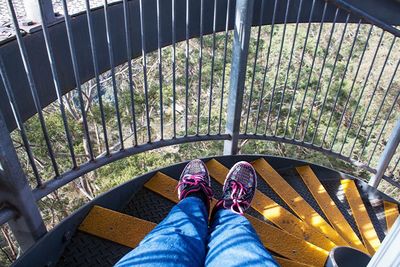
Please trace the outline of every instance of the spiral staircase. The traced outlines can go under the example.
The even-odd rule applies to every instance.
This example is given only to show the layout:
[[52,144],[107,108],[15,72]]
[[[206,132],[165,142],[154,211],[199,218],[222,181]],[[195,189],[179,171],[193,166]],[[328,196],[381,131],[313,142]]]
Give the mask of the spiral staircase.
[[[281,266],[324,266],[330,251],[339,246],[352,247],[371,256],[371,266],[389,266],[395,264],[396,250],[400,228],[399,202],[376,189],[383,181],[398,189],[400,125],[397,114],[400,91],[398,87],[400,5],[397,1],[319,0],[170,0],[126,0],[99,4],[86,0],[71,8],[66,0],[55,2],[48,0],[14,2],[7,0],[0,3],[0,10],[9,13],[0,44],[0,224],[8,223],[23,252],[13,266],[111,266],[141,241],[168,213],[177,201],[177,182],[186,162],[179,163],[141,175],[98,196],[66,218],[47,233],[37,202],[48,195],[88,173],[113,162],[154,149],[195,142],[224,141],[223,156],[203,158],[209,170],[216,199],[221,195],[222,185],[230,167],[242,160],[250,162],[258,173],[258,187],[250,209],[245,213],[264,245]],[[301,160],[267,155],[238,155],[240,140],[255,140],[301,147],[317,155],[333,157],[369,174],[369,181],[343,172]],[[90,119],[84,107],[86,96],[82,88],[86,82],[93,82],[97,91],[98,118],[96,122],[97,139],[104,145],[95,152]],[[78,138],[70,127],[64,99],[71,92],[75,93],[81,131]],[[36,117],[41,140],[39,149],[47,152],[46,162],[38,162],[33,155],[39,150],[30,143],[29,120]],[[47,107],[57,102],[62,126],[61,136],[47,127]],[[129,119],[120,109],[122,83],[126,80],[129,91]],[[107,126],[104,105],[111,98],[115,127]],[[198,69],[192,68],[191,53],[192,39],[198,40]],[[66,138],[62,158],[56,156],[54,138]],[[211,45],[209,73],[204,65],[203,47],[208,41]],[[84,162],[77,160],[76,143],[82,141],[88,160]],[[157,101],[149,103],[152,78],[157,81]],[[119,65],[127,66],[127,79],[116,79]],[[139,65],[144,84],[138,86],[132,79]],[[189,99],[193,79],[198,80],[197,99]],[[148,60],[158,69],[157,77],[148,77]],[[112,82],[108,94],[103,93],[102,79]],[[71,164],[71,169],[61,169],[58,163],[66,158]],[[377,98],[381,103],[373,112],[370,106]],[[257,65],[259,58],[266,59],[265,68]],[[340,95],[344,86],[351,90],[348,95]],[[183,47],[185,58],[179,58],[178,50]],[[209,74],[211,81],[209,86],[202,79]],[[344,61],[338,76],[337,64]],[[357,107],[350,113],[349,102]],[[44,165],[46,172],[40,172],[39,164]],[[164,63],[166,53],[172,60]],[[374,122],[366,126],[366,117]],[[202,107],[209,115],[203,118]],[[143,60],[133,68],[136,59]],[[304,96],[295,95],[305,89]],[[193,69],[199,70],[194,79]],[[183,73],[178,74],[179,63]],[[315,60],[318,54],[323,60]]]

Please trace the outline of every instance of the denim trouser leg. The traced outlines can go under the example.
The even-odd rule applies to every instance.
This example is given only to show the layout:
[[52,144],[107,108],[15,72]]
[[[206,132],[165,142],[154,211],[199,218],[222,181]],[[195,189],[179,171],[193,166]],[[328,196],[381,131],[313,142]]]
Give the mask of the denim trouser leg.
[[211,225],[208,243],[208,251],[205,262],[205,266],[222,266],[226,267],[237,266],[279,266],[274,260],[268,251],[263,246],[250,222],[245,217],[228,210],[220,209],[215,215]]
[[147,235],[137,247],[122,258],[115,266],[204,266],[207,236],[208,234],[208,215],[205,205],[201,199],[194,197],[187,197],[178,203],[170,212],[166,218]]

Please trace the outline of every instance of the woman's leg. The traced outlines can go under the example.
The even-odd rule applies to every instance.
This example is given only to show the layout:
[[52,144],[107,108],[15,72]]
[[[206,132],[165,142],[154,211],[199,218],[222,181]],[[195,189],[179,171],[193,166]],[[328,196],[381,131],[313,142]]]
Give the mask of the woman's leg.
[[269,252],[263,246],[250,222],[243,216],[243,212],[248,209],[253,198],[257,184],[256,183],[256,173],[252,166],[246,162],[239,162],[233,166],[228,174],[224,184],[222,197],[218,202],[213,212],[211,223],[210,233],[208,241],[208,250],[205,263],[206,266],[279,266],[274,260]]
[[187,197],[178,203],[170,212],[167,217],[148,234],[142,241],[139,246],[124,256],[115,266],[203,266],[205,255],[206,241],[208,233],[208,214],[205,204],[200,198],[194,197]]
[[265,248],[258,237],[250,222],[243,216],[233,212],[229,209],[225,209],[221,208],[214,215],[211,226],[208,244],[208,252],[206,257],[205,266],[279,266],[274,260],[269,252]]
[[210,180],[206,166],[199,160],[193,160],[185,168],[181,176],[178,186],[178,196],[181,201],[171,210],[167,217],[144,238],[137,248],[125,255],[115,266],[204,266],[205,255],[206,251],[206,242],[208,234],[208,218],[209,202],[212,196],[212,191],[210,185]]

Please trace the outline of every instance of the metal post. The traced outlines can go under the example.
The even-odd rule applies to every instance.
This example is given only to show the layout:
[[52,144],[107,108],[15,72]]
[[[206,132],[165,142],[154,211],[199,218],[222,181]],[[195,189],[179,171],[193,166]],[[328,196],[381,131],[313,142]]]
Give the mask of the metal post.
[[23,0],[24,7],[26,14],[27,20],[32,22],[32,23],[36,24],[41,22],[40,9],[40,4],[42,7],[43,12],[44,10],[44,20],[45,22],[50,24],[57,20],[53,9],[53,7],[52,0]]
[[5,124],[5,121],[0,111],[0,202],[11,209],[15,209],[17,216],[8,222],[11,229],[22,250],[25,251],[31,246],[42,236],[47,232],[39,210],[26,177],[22,169],[7,128]]
[[231,135],[231,139],[224,142],[224,155],[228,155],[237,154],[238,150],[238,139],[240,128],[241,114],[244,90],[246,69],[250,35],[253,13],[254,0],[237,0],[236,3],[234,35],[232,57],[230,80],[227,115],[226,129],[226,133]]
[[373,256],[371,260],[366,267],[390,266],[400,266],[400,252],[399,248],[400,240],[400,217],[398,217],[388,234],[384,239],[382,243],[377,251]]
[[373,178],[369,181],[369,185],[376,188],[379,184],[392,158],[395,153],[400,141],[400,119],[398,119],[395,126],[393,130],[382,154],[380,157],[377,167],[377,171]]

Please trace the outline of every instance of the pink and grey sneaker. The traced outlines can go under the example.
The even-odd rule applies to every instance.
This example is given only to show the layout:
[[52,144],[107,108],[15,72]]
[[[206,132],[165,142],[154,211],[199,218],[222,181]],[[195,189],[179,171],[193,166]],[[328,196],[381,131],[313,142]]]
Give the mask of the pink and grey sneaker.
[[[205,164],[199,159],[196,159],[189,162],[184,169],[181,175],[179,182],[177,186],[178,192],[178,197],[180,201],[191,194],[198,195],[200,192],[200,195],[205,197],[205,199],[209,201],[213,196],[213,192],[211,186],[210,180],[209,173]],[[206,202],[207,206],[210,204]]]
[[244,211],[248,209],[254,196],[257,185],[257,176],[255,171],[251,164],[244,161],[242,161],[235,164],[230,170],[225,180],[223,188],[223,194],[220,200],[217,202],[216,207],[219,208],[229,209],[233,212],[238,214],[243,215]]

